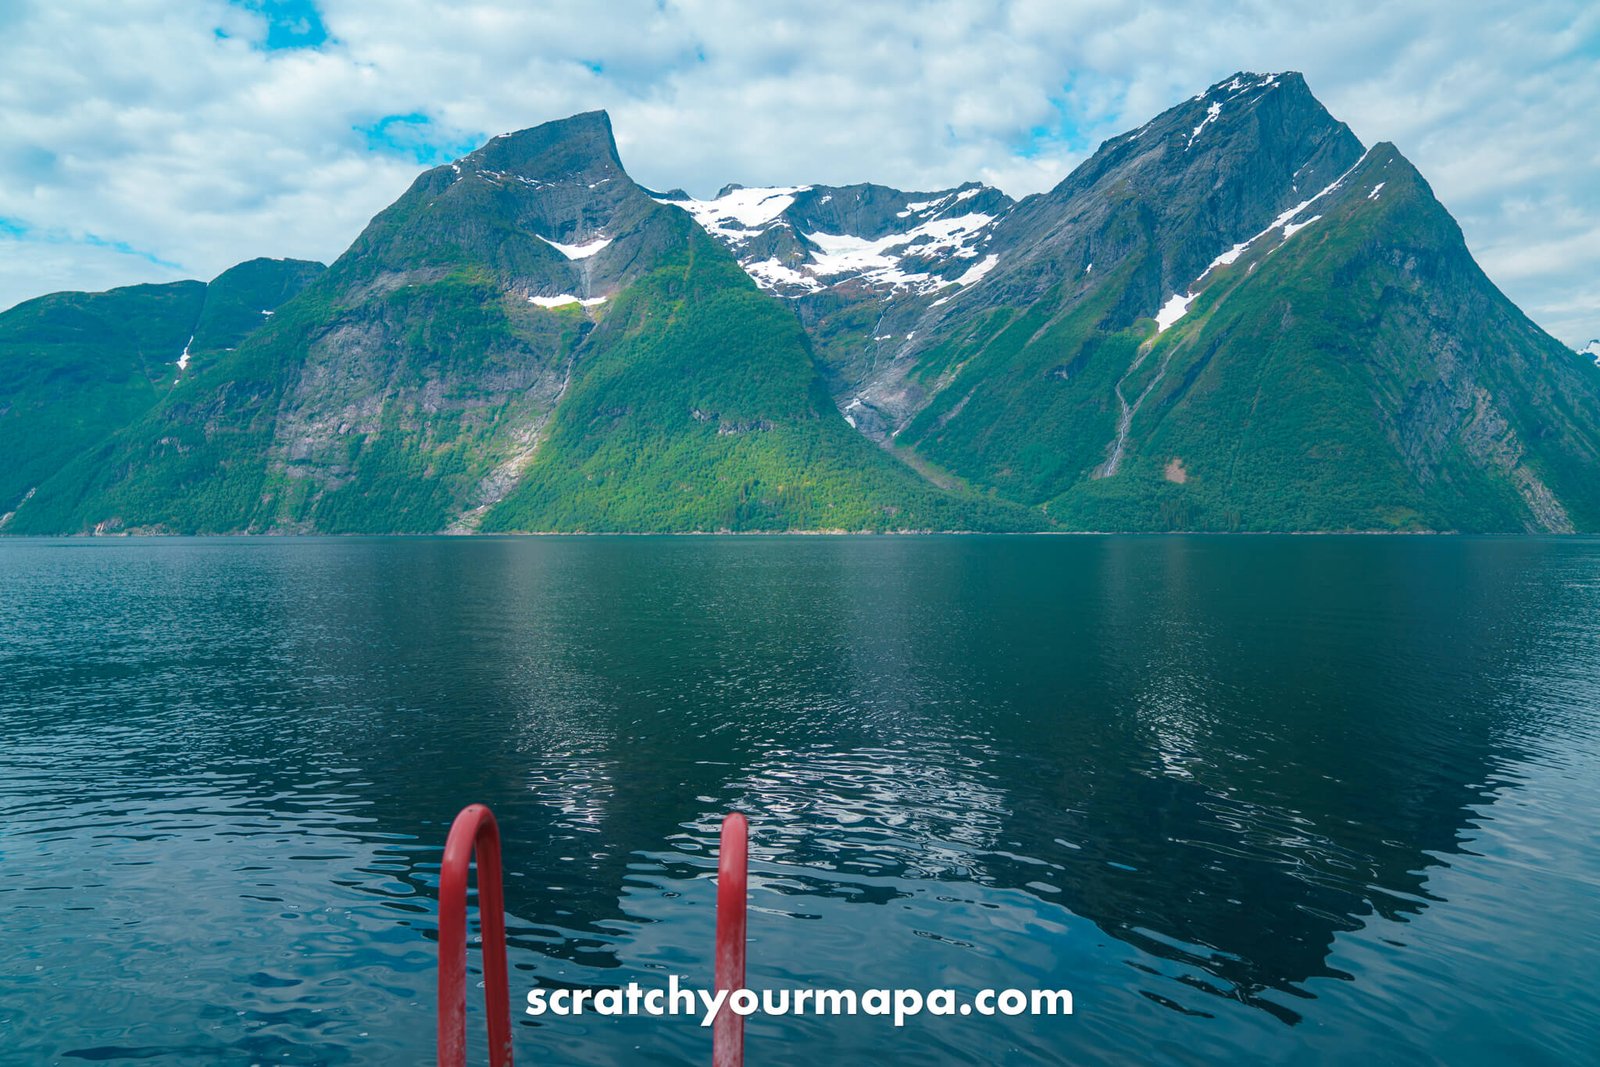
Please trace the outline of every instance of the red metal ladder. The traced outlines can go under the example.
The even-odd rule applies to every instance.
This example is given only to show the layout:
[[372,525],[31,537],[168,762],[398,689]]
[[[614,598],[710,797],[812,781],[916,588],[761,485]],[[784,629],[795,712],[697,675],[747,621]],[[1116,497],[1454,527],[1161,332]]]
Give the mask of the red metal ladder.
[[[722,824],[719,852],[715,942],[714,989],[732,991],[745,988],[747,939],[746,932],[748,860],[747,853],[748,824],[744,814],[733,812],[725,816]],[[713,1067],[743,1067],[744,1016],[731,1010],[725,1001],[713,1024]]]
[[[438,1028],[437,1051],[439,1067],[466,1067],[466,972],[467,884],[472,857],[477,857],[482,952],[491,1067],[513,1067],[500,841],[497,824],[489,808],[475,803],[460,811],[449,831],[441,866],[439,933]],[[743,990],[746,975],[748,852],[748,824],[744,814],[729,813],[722,822],[718,866],[715,972],[715,990]],[[743,1067],[743,1018],[724,1003],[713,1025],[713,1067]]]
[[442,862],[440,886],[437,1056],[440,1067],[466,1067],[466,945],[468,868],[475,852],[478,860],[479,909],[491,1067],[512,1067],[512,1046],[509,1016],[509,994],[499,831],[494,817],[487,805],[473,804],[459,812],[448,834]]

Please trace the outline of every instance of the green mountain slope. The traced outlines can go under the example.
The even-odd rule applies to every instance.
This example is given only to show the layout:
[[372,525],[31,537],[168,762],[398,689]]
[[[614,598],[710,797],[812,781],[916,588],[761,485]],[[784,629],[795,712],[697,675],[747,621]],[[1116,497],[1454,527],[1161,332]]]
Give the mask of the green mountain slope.
[[461,160],[426,171],[329,267],[253,260],[212,281],[42,298],[0,316],[0,532],[403,533],[498,531],[914,530],[1600,531],[1600,372],[1540,331],[1482,275],[1449,214],[1393,145],[1364,149],[1294,75],[1238,74],[1106,144],[1054,190],[1017,202],[973,184],[923,198],[875,186],[726,191],[712,202],[644,191],[623,170],[605,113],[593,112],[494,139]]
[[194,281],[128,287],[101,293],[60,293],[28,301],[0,315],[0,450],[8,459],[0,469],[0,519],[7,517],[73,459],[100,448],[154,407],[184,376],[261,326],[273,311],[323,269],[320,264],[292,261],[256,260],[233,267],[208,284]]
[[691,229],[683,251],[622,293],[590,336],[565,397],[554,412],[546,440],[517,489],[487,515],[484,530],[938,529],[1025,528],[1041,524],[1021,510],[959,499],[923,483],[848,427],[826,393],[801,328],[783,308],[758,291],[723,249]]
[[[1498,292],[1471,258],[1458,228],[1415,169],[1389,144],[1352,158],[1344,130],[1304,94],[1295,128],[1322,129],[1263,173],[1256,149],[1241,153],[1225,140],[1230,120],[1254,141],[1280,128],[1250,110],[1304,83],[1242,75],[1109,145],[1050,197],[1062,200],[1055,230],[1019,241],[1011,259],[965,297],[966,305],[921,328],[931,339],[903,368],[900,395],[923,398],[896,431],[895,442],[977,487],[1035,507],[1069,530],[1326,530],[1593,531],[1600,526],[1600,380]],[[1202,165],[1193,158],[1194,130],[1218,99],[1219,151]],[[1211,225],[1220,203],[1232,213],[1223,238]],[[1180,174],[1199,166],[1208,182],[1189,190]],[[1316,183],[1301,184],[1313,163],[1322,171]],[[1018,206],[1038,217],[1044,199]]]
[[1151,344],[1144,365],[1123,384],[1124,395],[1143,394],[1115,473],[1078,479],[1050,502],[1049,510],[1067,523],[1134,528],[1325,530],[1441,529],[1492,532],[1600,530],[1600,381],[1516,309],[1473,263],[1458,228],[1417,172],[1391,145],[1378,145],[1335,189],[1299,216],[1305,226],[1286,239],[1272,233],[1205,278],[1189,311]]
[[853,432],[827,401],[804,333],[681,211],[658,203],[626,177],[602,112],[498,138],[459,162],[427,172],[373,222],[344,256],[244,342],[185,376],[151,412],[120,435],[83,453],[13,516],[11,532],[405,532],[517,530],[1012,528],[1042,525],[1040,518],[1012,505],[965,499],[933,488]]

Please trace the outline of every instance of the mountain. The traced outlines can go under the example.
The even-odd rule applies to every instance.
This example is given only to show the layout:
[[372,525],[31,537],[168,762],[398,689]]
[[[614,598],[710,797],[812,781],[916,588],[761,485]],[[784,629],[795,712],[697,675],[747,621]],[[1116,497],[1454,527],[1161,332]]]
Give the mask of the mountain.
[[16,508],[7,532],[423,532],[443,530],[1029,528],[1043,521],[1020,506],[959,497],[929,484],[851,430],[832,407],[800,325],[683,212],[660,204],[632,181],[619,164],[608,118],[597,111],[499,138],[454,163],[429,170],[371,223],[342,257],[235,348],[186,372],[155,406],[120,434],[92,444]]
[[1452,218],[1393,144],[1366,146],[1321,106],[1299,75],[1239,73],[1107,143],[1051,191],[1016,201],[976,182],[924,193],[873,185],[725,188],[709,200],[642,189],[622,168],[606,114],[596,111],[494,139],[460,160],[425,172],[325,271],[293,271],[269,299],[271,268],[246,263],[234,280],[46,297],[0,315],[0,439],[20,457],[0,484],[5,533],[900,529],[1600,531],[1600,376],[1528,320],[1476,267]]
[[1600,368],[1600,339],[1591,339],[1585,347],[1577,350],[1580,355],[1593,357],[1596,366]]
[[235,346],[324,269],[321,264],[302,261],[256,259],[230,269],[209,283],[194,281],[128,287],[101,293],[60,293],[24,302],[0,316],[0,450],[8,459],[0,469],[0,530],[9,526],[10,514],[62,465],[100,447],[157,405],[188,374],[195,373]]
[[[835,402],[854,424],[914,465],[983,492],[1026,503],[1071,529],[1408,530],[1561,531],[1600,528],[1600,438],[1595,422],[1597,385],[1493,286],[1474,263],[1457,227],[1418,173],[1392,145],[1364,146],[1318,103],[1300,76],[1240,73],[1104,145],[1055,189],[1000,210],[983,227],[984,274],[970,284],[927,291],[886,290],[850,310],[871,334],[818,348],[834,370]],[[779,290],[810,323],[815,294]]]

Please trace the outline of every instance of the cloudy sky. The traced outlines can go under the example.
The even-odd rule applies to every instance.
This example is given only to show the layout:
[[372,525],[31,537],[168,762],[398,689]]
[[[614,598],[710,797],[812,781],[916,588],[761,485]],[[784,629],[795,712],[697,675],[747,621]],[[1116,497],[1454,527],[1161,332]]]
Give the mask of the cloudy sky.
[[48,291],[209,276],[257,254],[331,260],[421,169],[466,152],[490,135],[602,106],[611,112],[625,164],[642,184],[708,195],[723,184],[879,181],[908,188],[937,188],[979,177],[1017,196],[1051,187],[1099,143],[1237,70],[1302,70],[1318,97],[1365,141],[1394,140],[1431,181],[1491,277],[1547,329],[1572,345],[1600,335],[1600,6],[1583,0],[1341,3],[1081,0],[759,3],[742,0],[479,0],[449,4],[417,0],[0,0],[0,308]]

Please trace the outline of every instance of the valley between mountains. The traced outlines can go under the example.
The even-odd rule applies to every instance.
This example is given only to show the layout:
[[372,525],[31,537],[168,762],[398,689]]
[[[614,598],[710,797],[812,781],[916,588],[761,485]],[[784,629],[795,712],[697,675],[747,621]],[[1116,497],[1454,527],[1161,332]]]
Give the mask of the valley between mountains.
[[825,531],[1325,531],[1600,532],[1600,365],[1544,333],[1487,279],[1424,178],[1392,144],[1364,145],[1321,105],[1298,74],[1237,74],[1107,143],[1051,191],[1019,200],[977,183],[917,193],[875,185],[726,188],[710,200],[638,186],[625,171],[603,111],[500,136],[456,162],[425,171],[333,264],[251,259],[214,280],[42,296],[0,315],[0,534]]

